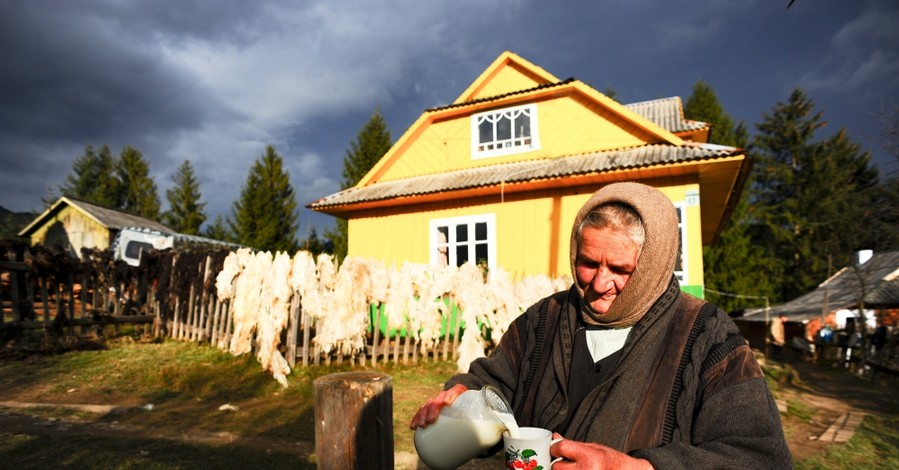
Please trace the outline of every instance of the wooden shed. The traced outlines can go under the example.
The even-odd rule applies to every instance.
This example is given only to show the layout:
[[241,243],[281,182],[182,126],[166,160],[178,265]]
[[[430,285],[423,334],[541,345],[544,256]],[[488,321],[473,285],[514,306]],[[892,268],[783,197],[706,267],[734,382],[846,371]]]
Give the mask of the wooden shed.
[[55,203],[36,218],[18,234],[21,237],[29,239],[31,244],[57,245],[80,257],[81,248],[108,249],[120,229],[127,227],[139,227],[168,232],[174,232],[169,228],[156,221],[68,197],[60,197]]

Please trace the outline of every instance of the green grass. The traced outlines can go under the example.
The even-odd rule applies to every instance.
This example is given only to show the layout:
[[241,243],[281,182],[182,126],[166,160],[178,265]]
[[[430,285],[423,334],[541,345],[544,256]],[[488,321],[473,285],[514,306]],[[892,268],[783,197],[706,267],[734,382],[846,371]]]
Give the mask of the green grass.
[[[63,403],[129,405],[131,409],[123,414],[100,416],[61,408],[43,407],[24,411],[42,419],[50,418],[108,426],[138,427],[165,438],[139,438],[127,433],[94,439],[78,433],[48,437],[46,433],[0,430],[0,462],[15,462],[18,469],[42,468],[49,463],[72,468],[232,468],[311,465],[314,457],[305,455],[314,450],[314,379],[327,374],[356,370],[379,370],[392,376],[395,451],[415,452],[409,422],[417,407],[440,390],[444,381],[456,371],[453,363],[439,362],[414,365],[340,365],[298,368],[288,377],[289,387],[283,388],[249,355],[237,357],[208,346],[174,341],[141,344],[126,340],[114,342],[106,349],[0,360],[0,400]],[[170,438],[183,434],[217,434],[240,437],[258,444],[251,448],[229,445],[180,442]],[[259,449],[267,442],[278,443],[289,451]],[[218,407],[229,404],[238,408],[234,411],[221,411]],[[289,447],[298,443],[304,444],[305,453]]]
[[[126,339],[108,342],[106,349],[47,355],[16,356],[0,360],[0,401],[28,401],[44,403],[128,405],[128,412],[103,415],[53,406],[21,410],[0,409],[0,419],[30,413],[40,424],[33,428],[0,427],[0,468],[35,469],[51,466],[84,469],[131,468],[150,469],[315,467],[314,382],[319,376],[353,370],[377,370],[388,374],[392,379],[394,443],[396,451],[415,453],[408,421],[421,404],[440,390],[444,381],[455,372],[455,363],[444,361],[415,364],[343,365],[297,368],[288,378],[289,388],[282,388],[251,355],[236,357],[208,346],[184,342],[141,343]],[[796,463],[797,469],[850,468],[899,468],[899,414],[868,415],[850,443],[829,445],[827,453]],[[782,383],[802,381],[792,368],[766,368],[766,375],[776,396]],[[798,399],[787,403],[787,416],[808,423],[819,412]],[[236,407],[236,411],[220,411],[225,403]]]
[[828,448],[824,453],[796,463],[795,468],[799,470],[826,469],[878,469],[899,468],[899,423],[899,419],[895,416],[887,416],[867,415],[853,437],[848,443],[836,445]]

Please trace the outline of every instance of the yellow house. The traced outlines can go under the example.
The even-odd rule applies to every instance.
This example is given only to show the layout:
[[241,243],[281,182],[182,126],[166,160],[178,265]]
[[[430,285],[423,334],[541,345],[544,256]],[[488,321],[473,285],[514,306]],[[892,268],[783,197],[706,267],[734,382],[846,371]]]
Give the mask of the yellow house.
[[602,185],[620,181],[637,181],[657,187],[673,201],[681,219],[682,253],[676,272],[683,290],[701,296],[703,284],[702,246],[713,242],[739,198],[750,165],[740,149],[707,143],[710,124],[685,120],[679,97],[622,105],[576,79],[562,80],[511,52],[504,52],[450,105],[426,110],[356,186],[317,200],[306,207],[348,220],[348,255],[378,258],[398,266],[405,262],[460,265],[469,260],[500,267],[516,276],[543,274],[553,277],[570,274],[568,252],[571,225],[580,206]]

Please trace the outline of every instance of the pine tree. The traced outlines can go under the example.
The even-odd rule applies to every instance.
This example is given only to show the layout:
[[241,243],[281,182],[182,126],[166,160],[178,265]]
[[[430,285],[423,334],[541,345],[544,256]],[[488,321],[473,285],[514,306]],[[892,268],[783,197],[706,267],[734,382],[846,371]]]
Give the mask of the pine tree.
[[302,249],[309,252],[313,255],[316,256],[324,251],[324,245],[321,240],[318,236],[316,228],[313,225],[310,230],[309,234],[302,244]]
[[122,151],[116,165],[118,179],[121,189],[121,199],[118,207],[126,212],[153,220],[160,220],[160,202],[155,181],[149,175],[149,165],[143,157],[142,153],[130,146],[126,146]]
[[236,243],[237,241],[229,229],[229,223],[221,214],[217,214],[212,223],[206,226],[202,233],[203,236],[211,239]]
[[823,113],[814,111],[814,102],[798,89],[792,92],[787,103],[778,102],[771,114],[764,114],[762,122],[756,126],[759,132],[753,143],[754,166],[750,213],[753,243],[769,250],[769,257],[781,266],[771,273],[779,287],[778,300],[789,300],[807,292],[832,274],[836,267],[852,264],[855,250],[863,248],[867,242],[860,223],[873,204],[877,182],[877,170],[870,165],[870,155],[851,142],[842,131],[823,141],[815,142],[815,132],[824,126]]
[[297,250],[296,234],[298,226],[295,195],[287,171],[283,169],[283,161],[272,145],[266,147],[266,153],[256,160],[242,189],[240,199],[234,202],[232,209],[232,217],[229,221],[230,228],[238,243],[260,250],[276,252],[281,251],[292,253]]
[[[705,285],[710,290],[708,298],[727,311],[731,311],[761,305],[757,298],[773,295],[773,287],[768,280],[764,251],[752,244],[745,215],[747,210],[747,198],[744,193],[722,230],[718,239],[713,245],[705,247],[703,253]],[[695,85],[692,94],[685,103],[685,116],[691,119],[710,123],[712,127],[709,140],[713,143],[744,148],[748,139],[746,126],[742,123],[735,125],[732,119],[723,109],[713,89],[706,82],[698,81]]]
[[[355,186],[387,152],[392,145],[391,137],[387,124],[380,111],[376,108],[368,121],[360,131],[355,140],[347,151],[344,159],[343,178],[341,189],[345,189]],[[346,258],[348,245],[348,222],[344,219],[338,218],[336,222],[336,229],[332,231],[326,231],[325,236],[333,245],[334,255],[340,260]]]
[[118,208],[122,200],[122,188],[116,173],[116,163],[110,151],[109,147],[105,145],[97,152],[91,145],[87,145],[83,154],[74,161],[72,171],[66,178],[64,184],[59,186],[59,190],[62,195],[76,198],[91,203],[110,208]]
[[199,183],[194,173],[194,169],[189,160],[185,160],[178,168],[172,178],[174,184],[172,188],[166,191],[166,195],[170,208],[164,215],[165,224],[180,233],[191,235],[199,235],[201,227],[207,217],[204,211],[206,203],[200,202],[201,198]]

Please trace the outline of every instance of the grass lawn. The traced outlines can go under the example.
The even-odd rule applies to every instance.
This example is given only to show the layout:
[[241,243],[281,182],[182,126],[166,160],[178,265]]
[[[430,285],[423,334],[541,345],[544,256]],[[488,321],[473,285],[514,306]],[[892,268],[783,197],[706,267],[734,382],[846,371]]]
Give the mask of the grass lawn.
[[[415,454],[408,422],[419,405],[439,391],[444,381],[455,372],[455,363],[435,362],[418,365],[382,365],[365,367],[344,365],[297,368],[288,378],[289,388],[283,388],[250,356],[235,357],[211,347],[187,342],[138,343],[126,338],[108,343],[106,349],[74,351],[52,355],[19,355],[0,358],[0,402],[115,405],[128,408],[104,414],[56,406],[24,409],[0,406],[0,468],[37,469],[50,465],[72,468],[154,468],[163,469],[266,468],[273,467],[314,468],[314,379],[327,374],[355,370],[378,370],[392,377],[395,451]],[[896,413],[868,416],[850,443],[830,446],[825,452],[797,463],[797,468],[899,468],[899,420]],[[794,400],[784,420],[788,437],[791,423],[809,422],[818,411]]]

